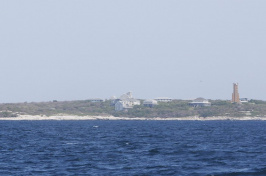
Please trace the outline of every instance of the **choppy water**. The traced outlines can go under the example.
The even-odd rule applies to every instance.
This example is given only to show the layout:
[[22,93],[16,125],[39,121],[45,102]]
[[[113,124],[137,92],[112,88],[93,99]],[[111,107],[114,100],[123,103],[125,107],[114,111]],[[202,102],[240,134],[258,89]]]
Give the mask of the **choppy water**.
[[241,176],[250,175],[266,175],[266,122],[262,121],[0,121],[0,175],[231,175],[237,175]]

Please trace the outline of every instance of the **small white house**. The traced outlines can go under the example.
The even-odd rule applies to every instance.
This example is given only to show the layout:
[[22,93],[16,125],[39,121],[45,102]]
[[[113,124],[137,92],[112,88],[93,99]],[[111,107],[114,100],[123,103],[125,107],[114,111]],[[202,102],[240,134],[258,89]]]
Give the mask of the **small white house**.
[[149,107],[153,107],[157,105],[159,103],[155,100],[145,100],[143,103],[144,106]]
[[199,107],[210,106],[211,106],[211,103],[206,99],[199,97],[201,98],[198,98],[194,100],[190,103],[188,104],[195,107],[201,106]]
[[240,98],[240,102],[243,103],[248,103],[249,99],[248,101],[248,98]]
[[130,109],[134,107],[136,105],[140,105],[140,101],[132,98],[133,99],[129,99],[121,100],[117,101],[115,105],[115,109],[116,111],[120,111],[126,109]]
[[170,102],[174,99],[166,97],[165,97],[160,97],[153,99],[159,102]]

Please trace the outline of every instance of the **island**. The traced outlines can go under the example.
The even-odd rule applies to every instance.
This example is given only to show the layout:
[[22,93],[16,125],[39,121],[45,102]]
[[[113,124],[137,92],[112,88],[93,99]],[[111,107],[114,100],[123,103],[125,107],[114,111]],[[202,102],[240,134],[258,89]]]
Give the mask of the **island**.
[[182,100],[174,99],[170,101],[159,101],[155,106],[145,106],[145,100],[139,99],[139,105],[135,105],[131,108],[129,108],[119,111],[115,110],[113,100],[95,101],[90,100],[64,101],[58,101],[54,100],[49,102],[35,102],[13,103],[4,103],[0,104],[0,120],[75,120],[266,120],[266,101],[252,99],[246,102],[240,103],[233,103],[229,100],[208,100],[209,104],[205,106],[202,106],[198,104],[193,104],[193,101],[189,100]]

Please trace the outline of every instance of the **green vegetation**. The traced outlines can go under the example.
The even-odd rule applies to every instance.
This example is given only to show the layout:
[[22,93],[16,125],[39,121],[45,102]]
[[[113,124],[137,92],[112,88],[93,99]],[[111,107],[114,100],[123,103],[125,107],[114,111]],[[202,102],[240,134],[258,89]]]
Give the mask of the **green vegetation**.
[[237,117],[248,116],[266,116],[266,101],[256,100],[252,100],[248,103],[238,104],[233,104],[229,101],[219,100],[211,100],[212,106],[208,107],[192,107],[188,105],[189,101],[183,100],[175,100],[171,102],[165,103],[159,102],[159,104],[152,108],[141,106],[143,105],[134,106],[134,108],[123,111],[116,112],[110,101],[100,102],[94,103],[87,100],[82,100],[78,101],[61,101],[46,102],[34,103],[16,103],[0,104],[0,117],[15,117],[18,115],[43,115],[47,116],[63,114],[83,116],[90,115],[97,115],[106,116],[111,115],[119,117],[179,117],[198,116],[202,117],[223,116]]
[[48,116],[62,114],[76,115],[80,116],[89,115],[108,115],[112,113],[114,108],[110,106],[110,102],[109,101],[98,103],[93,103],[89,101],[85,100],[81,100],[83,101],[64,101],[60,102],[60,101],[33,103],[20,103],[10,104],[12,103],[6,104],[0,104],[0,111],[6,111],[16,113],[22,115],[44,115]]

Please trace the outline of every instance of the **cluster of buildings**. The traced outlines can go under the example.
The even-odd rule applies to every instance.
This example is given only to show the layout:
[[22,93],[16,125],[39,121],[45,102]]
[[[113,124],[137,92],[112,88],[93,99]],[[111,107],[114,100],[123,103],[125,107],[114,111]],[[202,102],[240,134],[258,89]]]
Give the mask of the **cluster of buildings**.
[[[113,105],[114,106],[116,111],[120,111],[124,110],[131,109],[136,105],[141,105],[141,104],[140,100],[136,99],[132,96],[132,92],[128,92],[128,93],[122,95],[118,98],[114,97],[111,97],[111,105]],[[165,97],[161,97],[161,98],[152,99],[143,101],[143,106],[150,107],[152,108],[153,107],[157,105],[159,101],[164,102],[168,102],[173,100],[170,98]]]
[[115,108],[116,111],[120,111],[130,109],[134,107],[136,105],[140,105],[140,100],[133,98],[131,91],[127,93],[122,95],[118,98],[112,97],[113,98],[111,102],[111,103]]
[[[141,101],[133,97],[132,92],[128,92],[128,93],[122,95],[118,98],[117,98],[114,96],[110,98],[111,102],[111,105],[114,106],[116,112],[117,111],[121,111],[131,109],[136,105],[141,105]],[[158,102],[170,102],[174,99],[166,97],[160,97],[158,98],[152,99],[143,101],[142,104],[143,106],[150,107],[152,108],[158,104]],[[239,95],[238,89],[238,85],[237,83],[233,83],[233,90],[231,103],[241,103],[248,102],[248,99],[246,98],[240,98]],[[201,98],[197,98],[188,104],[191,106],[196,107],[204,107],[211,106],[211,103],[206,99],[199,97]],[[95,99],[89,99],[89,101],[94,102],[102,102],[105,100],[97,98]]]
[[[111,102],[111,106],[114,106],[115,110],[118,111],[126,110],[131,109],[136,105],[141,105],[152,108],[153,107],[159,104],[157,103],[160,102],[169,102],[173,100],[172,98],[164,97],[159,97],[159,98],[144,100],[141,104],[141,101],[140,100],[133,97],[132,92],[127,92],[129,93],[124,94],[117,98],[114,96],[113,96],[110,98]],[[93,99],[89,99],[88,101],[96,103],[97,102],[101,102],[105,101],[102,99],[97,98]]]

